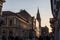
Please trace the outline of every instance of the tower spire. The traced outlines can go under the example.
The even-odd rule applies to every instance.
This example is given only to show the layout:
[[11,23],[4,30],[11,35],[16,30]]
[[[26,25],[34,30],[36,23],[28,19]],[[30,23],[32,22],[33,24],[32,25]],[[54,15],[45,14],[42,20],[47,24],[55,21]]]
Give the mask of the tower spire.
[[39,9],[38,7],[37,14],[37,20],[40,21],[41,20],[39,10]]
[[38,27],[39,25],[39,33],[40,35],[38,36],[41,36],[41,20],[39,10],[39,9],[38,7],[37,14],[36,18],[39,23]]

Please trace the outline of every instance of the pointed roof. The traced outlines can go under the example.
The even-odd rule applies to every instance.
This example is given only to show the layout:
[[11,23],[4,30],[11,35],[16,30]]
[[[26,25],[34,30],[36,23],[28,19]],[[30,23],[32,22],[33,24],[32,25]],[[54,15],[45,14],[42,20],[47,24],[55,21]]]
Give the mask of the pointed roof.
[[31,19],[31,15],[24,9],[25,10],[21,10],[21,11],[17,13],[19,15],[24,17],[22,18],[26,18],[24,19],[29,20],[30,17]]
[[39,9],[38,7],[37,13],[37,17],[36,18],[40,20],[41,19],[40,16]]
[[39,13],[39,7],[37,13],[38,15]]

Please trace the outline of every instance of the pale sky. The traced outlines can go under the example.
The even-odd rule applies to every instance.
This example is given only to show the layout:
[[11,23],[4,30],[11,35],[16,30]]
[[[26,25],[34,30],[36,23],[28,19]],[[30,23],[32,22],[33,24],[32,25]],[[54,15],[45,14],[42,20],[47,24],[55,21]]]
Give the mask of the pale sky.
[[6,0],[6,2],[5,2],[3,7],[3,11],[7,11],[8,10],[9,11],[18,12],[22,9],[24,9],[29,13],[31,14],[29,15],[36,16],[38,7],[40,12],[42,22],[41,23],[42,27],[43,26],[47,25],[49,28],[51,30],[49,22],[49,18],[52,18],[51,8],[50,4],[50,0]]

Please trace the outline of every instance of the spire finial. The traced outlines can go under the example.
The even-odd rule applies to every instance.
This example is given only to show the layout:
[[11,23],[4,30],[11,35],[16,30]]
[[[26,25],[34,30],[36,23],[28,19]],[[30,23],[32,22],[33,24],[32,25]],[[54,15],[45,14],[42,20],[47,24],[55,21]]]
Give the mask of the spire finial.
[[39,14],[39,5],[37,8],[37,14]]

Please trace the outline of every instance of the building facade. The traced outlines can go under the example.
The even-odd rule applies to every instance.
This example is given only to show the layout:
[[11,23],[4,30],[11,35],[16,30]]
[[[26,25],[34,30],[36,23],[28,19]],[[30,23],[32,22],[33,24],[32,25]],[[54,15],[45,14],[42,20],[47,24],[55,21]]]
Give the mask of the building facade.
[[[2,16],[0,17],[0,38],[1,40],[12,40],[18,38],[19,40],[28,40],[31,39],[32,40],[32,38],[37,36],[36,33],[38,34],[39,37],[41,35],[41,28],[40,27],[41,27],[41,18],[40,18],[39,9],[38,8],[37,17],[35,18],[31,16],[26,10],[21,10],[20,12],[15,13],[10,11],[2,11],[2,6],[4,1],[5,2],[5,0],[0,0],[0,15]],[[38,25],[38,27],[36,26],[36,24],[38,22],[39,25]],[[36,20],[37,20],[37,21]],[[38,29],[39,28],[39,29]]]
[[0,40],[2,40],[1,37],[2,39],[1,33],[2,35],[1,30],[1,25],[3,25],[2,22],[3,19],[1,15],[2,15],[2,11],[3,3],[6,1],[4,0],[0,0]]
[[60,40],[60,26],[59,28],[60,22],[60,0],[51,0],[51,6],[53,18],[50,19],[51,27],[53,28],[54,40]]
[[[36,36],[37,38],[41,35],[41,31],[40,28],[41,30],[40,26],[41,28],[40,20],[40,18],[38,22],[38,19],[37,19],[33,17],[31,17],[31,15],[25,10],[21,10],[21,11],[16,13],[9,11],[3,11],[2,14],[3,19],[2,24],[4,25],[1,25],[1,35],[3,40],[5,39],[8,40],[12,38],[15,39],[17,37],[21,40],[25,40],[32,39],[30,40],[35,39],[36,39]],[[40,25],[35,25],[38,23]],[[36,14],[39,15],[38,13]],[[37,17],[39,18],[40,16]],[[38,35],[39,36],[37,36],[37,35]]]
[[[22,11],[18,13],[15,13],[10,11],[3,11],[2,17],[5,19],[3,21],[4,25],[1,25],[2,33],[2,37],[4,37],[8,40],[9,40],[10,35],[11,36],[15,38],[16,37],[20,37],[22,39],[29,39],[29,33],[31,29],[32,31],[32,26],[29,25],[33,25],[31,23],[31,16],[24,10],[22,10]],[[19,13],[23,12],[21,13],[25,13],[24,14],[24,16],[23,16],[21,15],[23,14],[19,14]],[[27,16],[28,14],[28,17],[26,18],[27,17],[24,18],[25,15],[26,17]],[[28,19],[29,17],[29,21]]]

